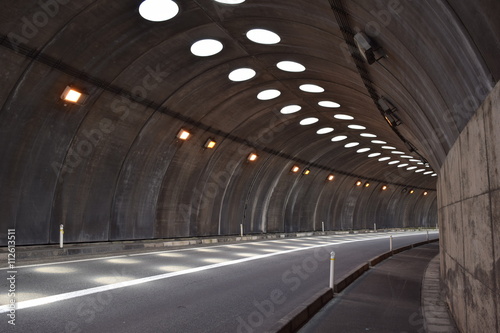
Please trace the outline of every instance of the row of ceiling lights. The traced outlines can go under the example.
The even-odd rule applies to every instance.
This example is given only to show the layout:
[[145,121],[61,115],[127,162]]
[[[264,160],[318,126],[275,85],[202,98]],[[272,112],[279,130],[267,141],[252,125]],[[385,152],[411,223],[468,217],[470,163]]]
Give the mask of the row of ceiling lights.
[[[177,133],[177,138],[183,141],[188,140],[192,134],[188,130],[182,129]],[[207,149],[213,149],[218,144],[213,138],[208,138],[203,147]],[[364,182],[360,180],[357,180],[354,186],[367,188],[371,186],[369,181]],[[247,157],[248,162],[253,162],[258,159],[259,155],[252,151]],[[299,173],[302,169],[297,165],[293,165],[289,172],[294,173]],[[312,172],[309,168],[305,168],[302,172],[303,175],[308,175]],[[333,174],[329,174],[326,179],[328,181],[332,181],[336,178]],[[388,190],[389,186],[387,185],[382,185],[380,190],[384,191]],[[415,190],[411,189],[407,193],[411,194],[415,193]],[[426,196],[428,195],[428,191],[424,191],[422,195]],[[406,187],[403,192],[407,191]]]

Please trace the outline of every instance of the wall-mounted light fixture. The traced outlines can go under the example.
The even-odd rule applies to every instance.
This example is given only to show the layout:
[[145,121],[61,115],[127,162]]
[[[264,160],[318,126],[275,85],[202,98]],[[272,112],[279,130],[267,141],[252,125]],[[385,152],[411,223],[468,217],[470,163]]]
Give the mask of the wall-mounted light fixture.
[[391,127],[396,127],[400,125],[402,123],[400,119],[397,115],[396,113],[397,109],[392,103],[382,96],[377,102],[380,107],[383,111],[384,118],[385,118],[388,123]]
[[354,184],[359,187],[360,186],[364,183],[360,180],[359,180]]
[[83,105],[86,101],[89,95],[80,90],[70,86],[67,86],[63,92],[60,97],[64,102],[66,102],[79,105]]
[[205,147],[203,148],[212,149],[216,146],[217,142],[210,138],[205,142],[204,146]]
[[327,178],[328,181],[333,181],[335,178],[336,177],[332,174],[330,174]]
[[[354,35],[354,41],[361,55],[368,64],[372,64],[382,58],[386,57],[386,55],[378,45],[375,41],[371,40],[366,34],[362,32],[358,32],[358,33]],[[376,58],[375,52],[378,51],[377,53],[382,53],[380,57]]]
[[179,139],[185,141],[190,138],[191,134],[189,131],[182,129],[178,132],[177,137]]
[[425,190],[423,193],[424,196],[427,196],[428,194],[427,190],[426,192]]
[[382,191],[386,191],[388,188],[388,186],[387,185],[383,185],[381,188]]
[[409,192],[411,194],[413,194],[415,192],[412,188]]
[[248,161],[253,162],[257,160],[258,159],[258,155],[255,153],[250,153],[247,158]]
[[364,187],[367,188],[371,185],[370,184],[369,182],[365,182]]
[[291,172],[296,173],[300,171],[300,168],[296,165],[294,165],[291,170]]
[[311,169],[306,168],[305,170],[304,168],[303,175],[309,175],[311,171],[309,170]]

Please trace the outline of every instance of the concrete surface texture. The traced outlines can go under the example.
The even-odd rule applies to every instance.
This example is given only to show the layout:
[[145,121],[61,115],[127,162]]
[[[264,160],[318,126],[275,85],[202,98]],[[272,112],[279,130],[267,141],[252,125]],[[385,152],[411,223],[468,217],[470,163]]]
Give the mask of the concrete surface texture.
[[[6,246],[7,228],[16,228],[18,245],[58,243],[60,224],[64,224],[67,242],[88,242],[239,234],[242,223],[246,233],[318,231],[324,221],[326,230],[343,230],[382,227],[434,226],[437,221],[436,177],[431,174],[439,169],[458,136],[499,77],[499,1],[431,1],[303,0],[245,1],[239,4],[226,4],[212,0],[178,0],[179,14],[166,22],[148,22],[138,14],[141,1],[89,0],[75,1],[51,0],[43,1],[8,1],[0,13],[0,185],[0,246]],[[362,62],[361,52],[352,46],[353,34],[362,30],[389,55],[372,65]],[[220,53],[201,58],[190,52],[192,45],[202,39],[216,39],[224,45]],[[376,100],[381,96],[393,103],[402,122],[396,134],[387,123]],[[281,36],[278,44],[257,44],[245,36],[253,28],[266,28]],[[60,95],[69,84],[90,95],[83,106],[61,102]],[[256,74],[251,80],[232,82],[227,76],[238,68],[252,68]],[[283,71],[276,64],[290,60],[304,65],[304,72]],[[267,89],[278,89],[282,95],[270,100],[257,100],[258,93]],[[321,93],[305,92],[298,88],[304,84],[316,84],[325,90]],[[181,128],[191,130],[192,137],[184,142],[176,137]],[[299,112],[286,114],[281,112],[288,104],[302,107]],[[289,172],[294,165],[311,170],[310,175]],[[209,137],[217,142],[215,149],[203,149]],[[320,106],[321,100],[339,103],[338,108]],[[316,117],[317,123],[302,127],[301,120]],[[354,187],[357,180],[370,181],[370,187]],[[246,159],[252,151],[260,156],[253,164]],[[332,133],[317,134],[318,130],[332,128]],[[331,141],[340,134],[347,137],[344,141]],[[345,148],[345,143],[359,143],[355,148]],[[351,116],[353,120],[337,119],[338,115]],[[331,172],[336,177],[332,182],[325,181]],[[383,149],[381,141],[397,149]],[[418,189],[411,195],[404,189]]]
[[470,121],[451,150],[440,172],[438,185],[439,199],[439,221],[441,233],[440,243],[441,247],[441,273],[450,307],[457,323],[462,332],[500,332],[500,153],[500,85],[498,83]]

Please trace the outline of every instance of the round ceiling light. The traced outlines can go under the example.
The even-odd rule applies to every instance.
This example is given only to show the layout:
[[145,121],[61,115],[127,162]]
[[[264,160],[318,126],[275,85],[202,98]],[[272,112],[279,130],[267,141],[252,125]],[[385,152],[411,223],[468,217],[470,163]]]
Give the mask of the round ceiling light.
[[334,118],[341,120],[354,120],[354,117],[348,115],[342,114],[338,114],[334,115]]
[[342,141],[348,138],[346,137],[348,136],[342,135],[334,137],[330,140],[333,142],[337,142]]
[[284,107],[283,107],[280,112],[283,114],[291,114],[297,112],[301,110],[301,106],[297,105],[289,105]]
[[252,29],[247,32],[246,35],[248,39],[256,43],[263,44],[276,44],[280,42],[281,38],[275,33],[271,31],[263,29]]
[[296,62],[290,61],[282,61],[277,64],[277,67],[281,70],[289,72],[301,72],[305,71],[306,67],[301,64]]
[[366,128],[366,127],[359,125],[351,124],[353,125],[348,125],[348,128],[356,130],[365,130]]
[[213,39],[205,39],[195,42],[191,47],[191,51],[194,55],[202,57],[206,57],[214,55],[220,52],[223,48],[223,46],[221,42]]
[[139,9],[139,13],[145,20],[156,22],[160,22],[168,20],[174,17],[178,14],[179,10],[178,5],[174,1],[168,0],[145,0],[140,4]]
[[239,82],[246,81],[254,77],[256,74],[255,70],[248,68],[238,68],[240,69],[233,70],[228,76],[231,81],[235,82]]
[[343,147],[347,148],[350,148],[358,146],[360,144],[357,142],[350,142],[352,143],[348,143]]
[[334,131],[334,128],[328,127],[323,128],[319,129],[316,133],[320,135],[326,134],[330,133]]
[[370,138],[376,138],[377,136],[373,134],[367,133],[364,133],[360,134],[360,136]]
[[369,154],[368,157],[370,158],[377,157],[381,155],[381,153],[371,153],[373,154]]
[[326,108],[339,108],[341,105],[335,102],[331,101],[321,101],[317,103],[319,105]]
[[268,89],[270,90],[265,90],[260,92],[257,96],[258,99],[261,100],[270,100],[276,98],[281,95],[281,92],[279,90],[273,89]]
[[244,2],[246,0],[214,0],[217,2],[225,4],[240,4]]
[[299,87],[301,91],[312,93],[320,93],[324,92],[324,88],[321,87],[317,85],[311,84],[304,84]]
[[314,117],[308,117],[310,118],[306,118],[300,121],[300,125],[310,125],[315,123],[319,121],[319,119]]

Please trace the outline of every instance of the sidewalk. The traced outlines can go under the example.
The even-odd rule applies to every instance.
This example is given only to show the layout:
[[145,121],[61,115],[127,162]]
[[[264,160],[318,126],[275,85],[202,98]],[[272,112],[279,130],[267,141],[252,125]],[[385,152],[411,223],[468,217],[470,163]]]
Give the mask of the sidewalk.
[[[333,299],[299,331],[300,333],[381,332],[458,332],[453,324],[453,320],[448,319],[448,313],[446,305],[440,298],[438,273],[439,269],[439,246],[435,242],[409,250],[396,255],[375,266]],[[424,275],[426,276],[424,284],[426,289],[422,290]]]

